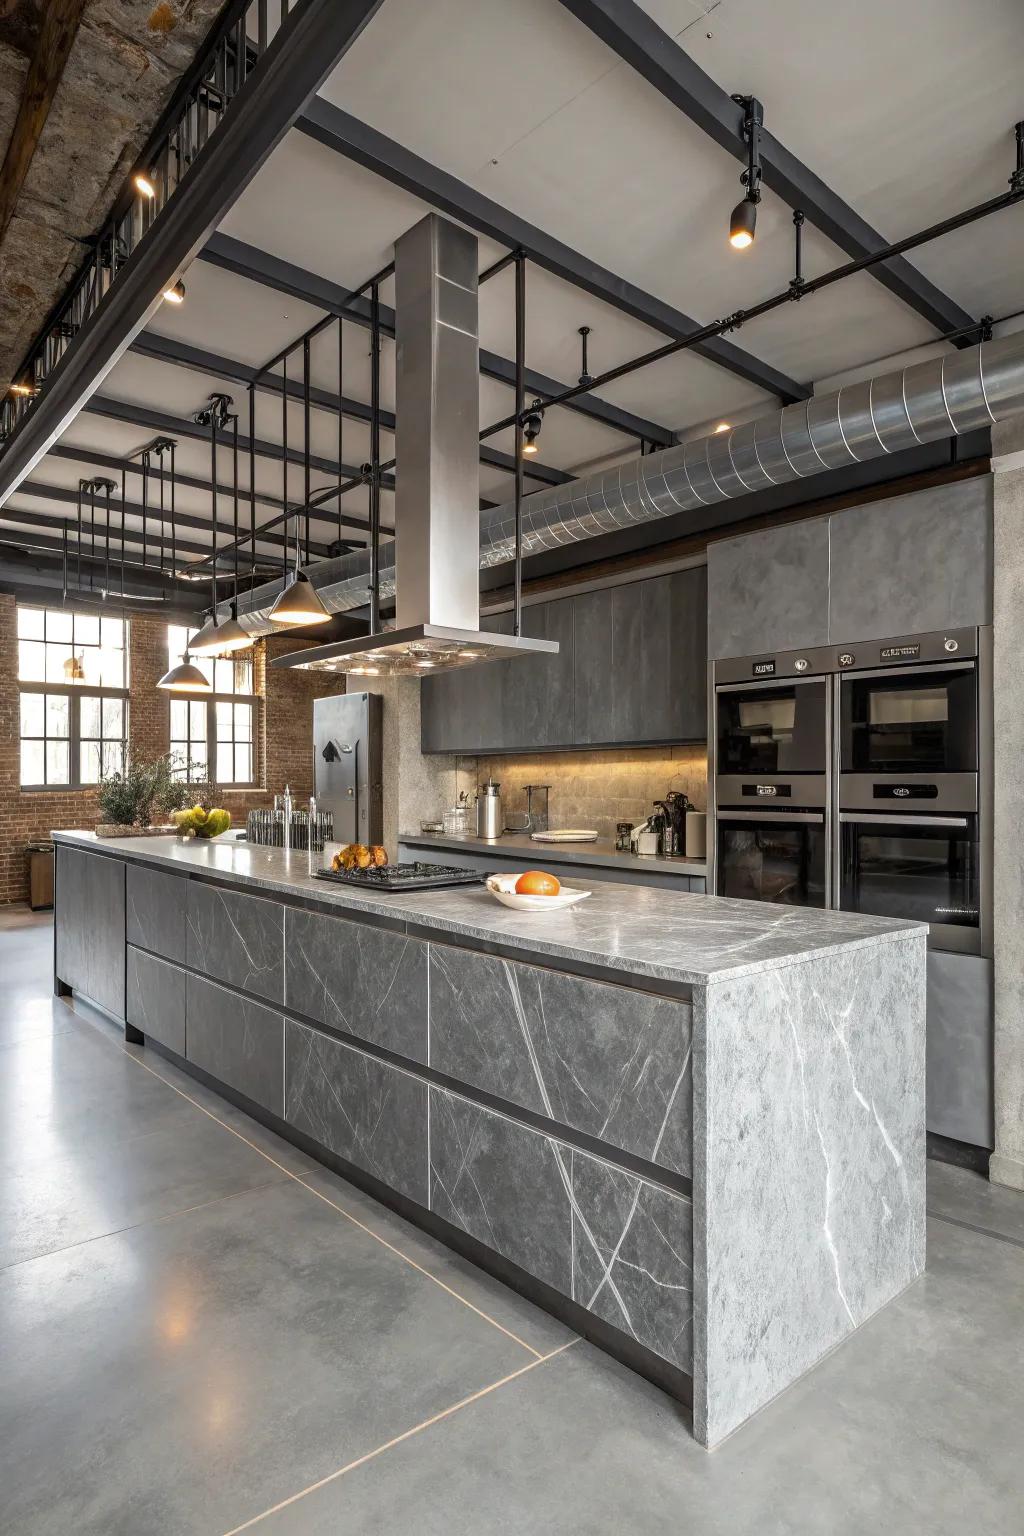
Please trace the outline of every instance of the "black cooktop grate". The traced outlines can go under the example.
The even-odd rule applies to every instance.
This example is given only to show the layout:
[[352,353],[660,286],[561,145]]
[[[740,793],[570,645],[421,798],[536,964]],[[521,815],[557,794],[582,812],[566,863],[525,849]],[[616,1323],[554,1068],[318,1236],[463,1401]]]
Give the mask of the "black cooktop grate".
[[334,883],[385,892],[391,892],[448,887],[465,884],[480,884],[484,878],[480,873],[456,866],[443,866],[419,862],[360,869],[334,871],[325,869],[318,871],[316,877]]

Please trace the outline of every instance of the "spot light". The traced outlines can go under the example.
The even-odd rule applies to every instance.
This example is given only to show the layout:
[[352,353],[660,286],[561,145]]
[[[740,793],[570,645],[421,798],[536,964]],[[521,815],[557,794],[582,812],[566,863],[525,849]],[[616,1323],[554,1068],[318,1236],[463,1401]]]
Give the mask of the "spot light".
[[725,421],[724,421],[717,424],[714,429],[715,435],[731,430],[731,424]]
[[748,196],[737,204],[731,215],[729,240],[732,247],[739,250],[748,248],[754,241],[756,226],[756,202]]
[[761,199],[762,167],[760,157],[760,134],[763,124],[763,106],[757,99],[751,96],[735,95],[731,99],[745,111],[741,130],[748,147],[748,163],[740,178],[746,189],[744,196],[732,211],[730,220],[729,241],[734,249],[741,250],[749,248],[754,241],[756,229],[757,206]]
[[178,305],[184,302],[186,294],[186,290],[183,281],[179,279],[174,285],[165,289],[162,296],[165,301]]
[[31,396],[36,392],[31,384],[24,382],[20,382],[10,385],[10,393],[21,396]]
[[156,195],[156,188],[149,176],[138,171],[133,177],[133,184],[137,191],[149,199],[155,199]]
[[523,419],[523,438],[522,455],[527,456],[534,456],[538,453],[537,440],[540,434],[543,419],[539,401],[535,401],[530,411]]

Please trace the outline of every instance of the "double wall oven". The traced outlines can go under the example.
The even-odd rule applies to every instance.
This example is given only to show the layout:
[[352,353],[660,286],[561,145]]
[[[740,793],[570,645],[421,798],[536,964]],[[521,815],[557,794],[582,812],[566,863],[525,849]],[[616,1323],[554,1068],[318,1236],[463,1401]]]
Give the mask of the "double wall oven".
[[711,768],[714,837],[708,841],[713,866],[710,888],[723,896],[924,921],[929,925],[929,1129],[982,1146],[991,1145],[992,765],[991,629],[958,630],[714,662],[712,676]]

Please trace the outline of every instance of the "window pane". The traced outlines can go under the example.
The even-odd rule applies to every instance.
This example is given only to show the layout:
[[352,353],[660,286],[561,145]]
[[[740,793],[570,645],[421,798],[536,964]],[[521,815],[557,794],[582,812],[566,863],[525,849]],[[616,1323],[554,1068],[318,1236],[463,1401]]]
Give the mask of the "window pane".
[[234,693],[252,693],[252,661],[248,659],[236,659],[234,663]]
[[[123,734],[123,699],[105,699],[102,703],[103,736],[108,739],[113,738],[120,739]],[[83,735],[87,734],[83,727]]]
[[173,740],[182,740],[187,734],[188,710],[188,704],[186,700],[172,698],[170,702],[170,735]]
[[100,744],[96,742],[82,742],[80,749],[80,773],[82,784],[94,784],[99,782],[100,774]]
[[18,636],[22,639],[34,639],[43,640],[44,634],[45,612],[41,609],[26,608],[18,607]]
[[48,741],[46,745],[46,783],[51,784],[67,784],[69,779],[69,743],[65,741]]
[[80,736],[85,739],[95,739],[101,736],[101,700],[94,697],[82,697],[80,704]]
[[21,724],[21,735],[41,737],[44,733],[44,695],[40,694],[22,693],[20,700]]
[[234,725],[236,742],[250,742],[252,738],[252,706],[243,704],[234,705]]
[[205,741],[207,732],[206,719],[206,711],[207,707],[205,702],[190,701],[189,706],[190,736],[196,740]]
[[190,780],[194,782],[201,782],[207,774],[207,749],[205,741],[193,744],[190,751]]
[[217,702],[215,707],[216,711],[216,737],[218,742],[231,741],[233,732],[232,725],[232,704],[225,702]]
[[67,738],[69,734],[70,702],[67,695],[51,695],[46,695],[46,735],[51,738]]
[[45,647],[43,643],[30,640],[19,640],[19,679],[23,681],[46,681]]
[[117,772],[123,772],[124,747],[120,741],[108,741],[103,744],[101,755],[102,769],[104,776]]
[[44,781],[44,744],[40,741],[24,741],[21,745],[21,785],[41,785]]
[[97,616],[77,614],[74,617],[74,642],[80,646],[95,646],[99,644],[99,620]]
[[94,647],[79,648],[78,654],[81,660],[84,673],[84,681],[88,686],[96,688],[102,684],[102,678],[100,662],[101,652]]
[[235,747],[235,781],[239,783],[250,783],[252,779],[251,756],[251,749],[246,743]]
[[120,619],[104,617],[101,620],[101,644],[105,647],[115,649],[123,649],[124,641],[124,634],[123,623]]
[[63,683],[69,680],[64,666],[65,662],[70,662],[73,653],[70,645],[47,643],[45,648],[46,654],[46,680],[51,683]]
[[46,640],[70,644],[73,636],[73,616],[69,613],[59,610],[48,610],[45,615],[46,621]]
[[125,656],[123,650],[107,648],[102,648],[99,653],[100,659],[100,680],[103,687],[123,687],[125,679]]
[[231,744],[218,744],[217,753],[217,783],[230,783],[234,781],[233,760],[233,750]]

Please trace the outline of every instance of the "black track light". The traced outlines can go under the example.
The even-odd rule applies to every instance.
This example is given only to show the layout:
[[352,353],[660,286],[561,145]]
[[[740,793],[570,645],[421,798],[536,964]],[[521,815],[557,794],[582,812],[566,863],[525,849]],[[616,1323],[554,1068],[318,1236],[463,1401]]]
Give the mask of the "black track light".
[[534,401],[530,411],[523,419],[523,440],[522,455],[527,456],[534,456],[538,453],[537,440],[540,434],[543,419],[539,401]]
[[748,148],[748,163],[740,178],[746,189],[745,195],[733,210],[730,219],[729,240],[734,250],[748,249],[755,239],[757,206],[761,199],[760,187],[762,172],[760,157],[760,134],[763,124],[763,107],[755,97],[736,95],[731,99],[744,109],[742,132]]

